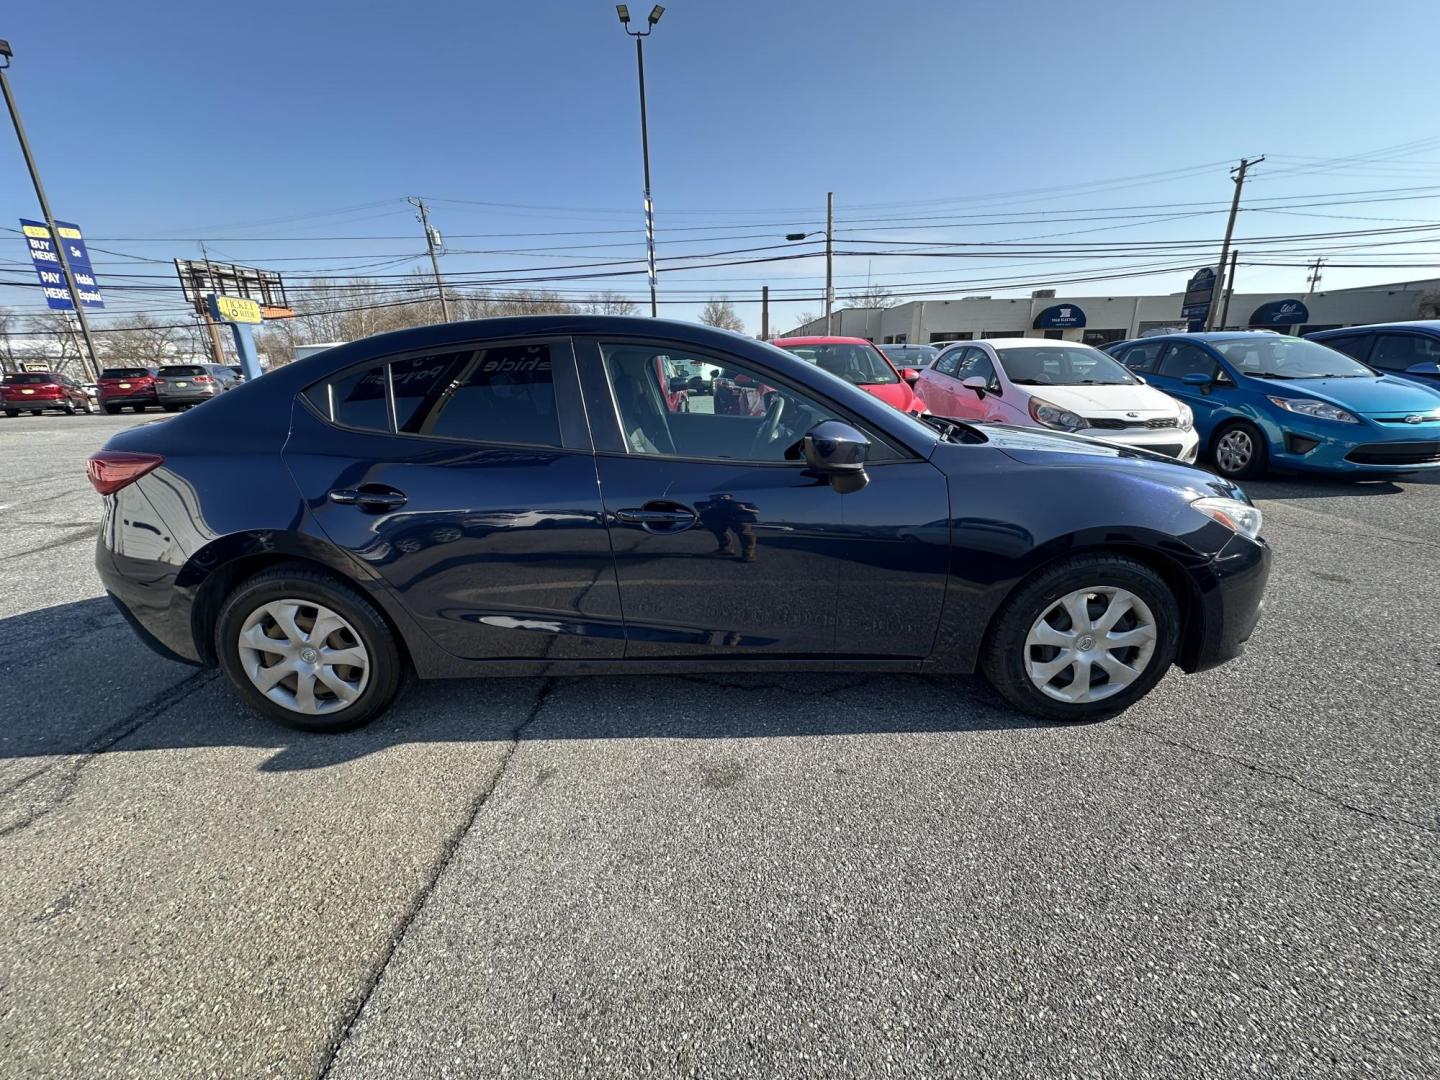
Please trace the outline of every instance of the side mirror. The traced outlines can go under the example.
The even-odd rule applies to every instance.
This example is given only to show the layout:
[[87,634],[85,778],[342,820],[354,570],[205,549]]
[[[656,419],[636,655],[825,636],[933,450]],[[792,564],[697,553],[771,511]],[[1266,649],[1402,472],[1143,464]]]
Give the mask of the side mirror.
[[692,389],[691,379],[681,376],[670,377],[668,383],[669,389],[672,394]]
[[806,464],[814,470],[833,476],[860,476],[864,474],[870,444],[864,435],[849,424],[836,420],[827,420],[819,423],[803,436],[802,449]]
[[1422,361],[1406,368],[1406,374],[1423,375],[1440,375],[1440,362],[1434,361]]
[[921,376],[921,372],[917,369],[913,368],[903,368],[900,373],[904,381],[912,385],[916,383]]
[[1193,386],[1202,389],[1207,389],[1215,381],[1212,376],[1201,372],[1193,372],[1185,374],[1181,378],[1181,382],[1186,385]]
[[963,381],[961,385],[974,391],[978,398],[983,398],[986,392],[987,380],[982,376],[968,376]]
[[1140,375],[1132,372],[1132,374],[1138,384],[1143,385],[1148,385],[1146,380]]

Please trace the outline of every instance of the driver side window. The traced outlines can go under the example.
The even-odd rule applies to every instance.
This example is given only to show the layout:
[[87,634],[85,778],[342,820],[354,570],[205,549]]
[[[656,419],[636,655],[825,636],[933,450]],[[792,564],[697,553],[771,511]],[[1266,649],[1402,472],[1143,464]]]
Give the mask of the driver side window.
[[964,356],[955,373],[955,378],[962,380],[974,376],[985,378],[987,391],[998,393],[1000,388],[993,363],[987,353],[982,349],[974,346],[964,349]]
[[[629,453],[700,459],[730,459],[759,462],[800,462],[799,439],[822,420],[843,419],[833,409],[804,393],[767,383],[766,376],[742,364],[638,344],[601,344],[601,353]],[[696,373],[686,381],[666,376],[674,370]]]

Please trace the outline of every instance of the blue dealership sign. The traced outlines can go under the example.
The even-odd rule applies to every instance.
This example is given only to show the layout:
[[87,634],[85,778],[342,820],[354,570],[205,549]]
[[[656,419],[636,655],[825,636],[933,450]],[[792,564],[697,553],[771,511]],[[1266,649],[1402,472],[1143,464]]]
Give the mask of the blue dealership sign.
[[[20,219],[23,234],[26,239],[32,261],[43,289],[47,304],[52,310],[71,311],[74,307],[65,280],[62,265],[49,229],[44,222]],[[101,309],[105,306],[80,229],[74,224],[56,220],[59,239],[65,246],[65,255],[73,275],[82,306],[87,309]]]
[[1258,307],[1252,314],[1249,321],[1249,326],[1285,326],[1308,323],[1310,317],[1307,305],[1299,299],[1283,299],[1269,302]]
[[1202,329],[1213,302],[1216,279],[1216,272],[1208,266],[1197,271],[1189,281],[1182,302],[1181,317],[1187,320],[1189,330],[1196,331]]
[[1086,315],[1080,307],[1070,304],[1054,305],[1043,310],[1034,318],[1033,329],[1063,329],[1084,328],[1086,324]]

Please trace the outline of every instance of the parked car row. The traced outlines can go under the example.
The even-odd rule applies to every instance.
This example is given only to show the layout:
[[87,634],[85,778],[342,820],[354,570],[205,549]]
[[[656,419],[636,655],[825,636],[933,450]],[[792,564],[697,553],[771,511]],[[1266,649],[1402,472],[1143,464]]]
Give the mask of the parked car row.
[[[920,347],[934,353],[920,372],[896,371],[914,384],[914,410],[966,421],[1053,429],[1156,452],[1190,464],[1203,452],[1221,476],[1253,479],[1270,469],[1382,476],[1440,467],[1440,320],[1322,330],[1303,339],[1268,332],[1162,333],[1106,345],[1103,352],[1079,343],[1037,338],[1004,338],[945,343],[939,346],[883,346],[892,364]],[[801,339],[812,347],[866,344],[861,338]]]

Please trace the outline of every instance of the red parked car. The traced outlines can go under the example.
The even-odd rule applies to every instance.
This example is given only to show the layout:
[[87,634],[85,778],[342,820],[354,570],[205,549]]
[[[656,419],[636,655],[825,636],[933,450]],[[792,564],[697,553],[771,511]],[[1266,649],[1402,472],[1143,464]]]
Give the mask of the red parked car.
[[17,417],[23,412],[40,413],[48,409],[60,410],[70,415],[93,412],[90,399],[82,386],[66,376],[55,372],[27,372],[6,373],[0,385],[0,405],[8,417]]
[[771,343],[857,386],[902,412],[919,415],[927,411],[924,402],[912,391],[911,384],[919,378],[919,372],[911,369],[898,370],[876,346],[862,338],[831,336],[776,338]]
[[99,382],[99,402],[107,413],[115,414],[128,405],[136,412],[142,412],[149,406],[159,407],[157,370],[143,367],[115,367],[102,370]]

